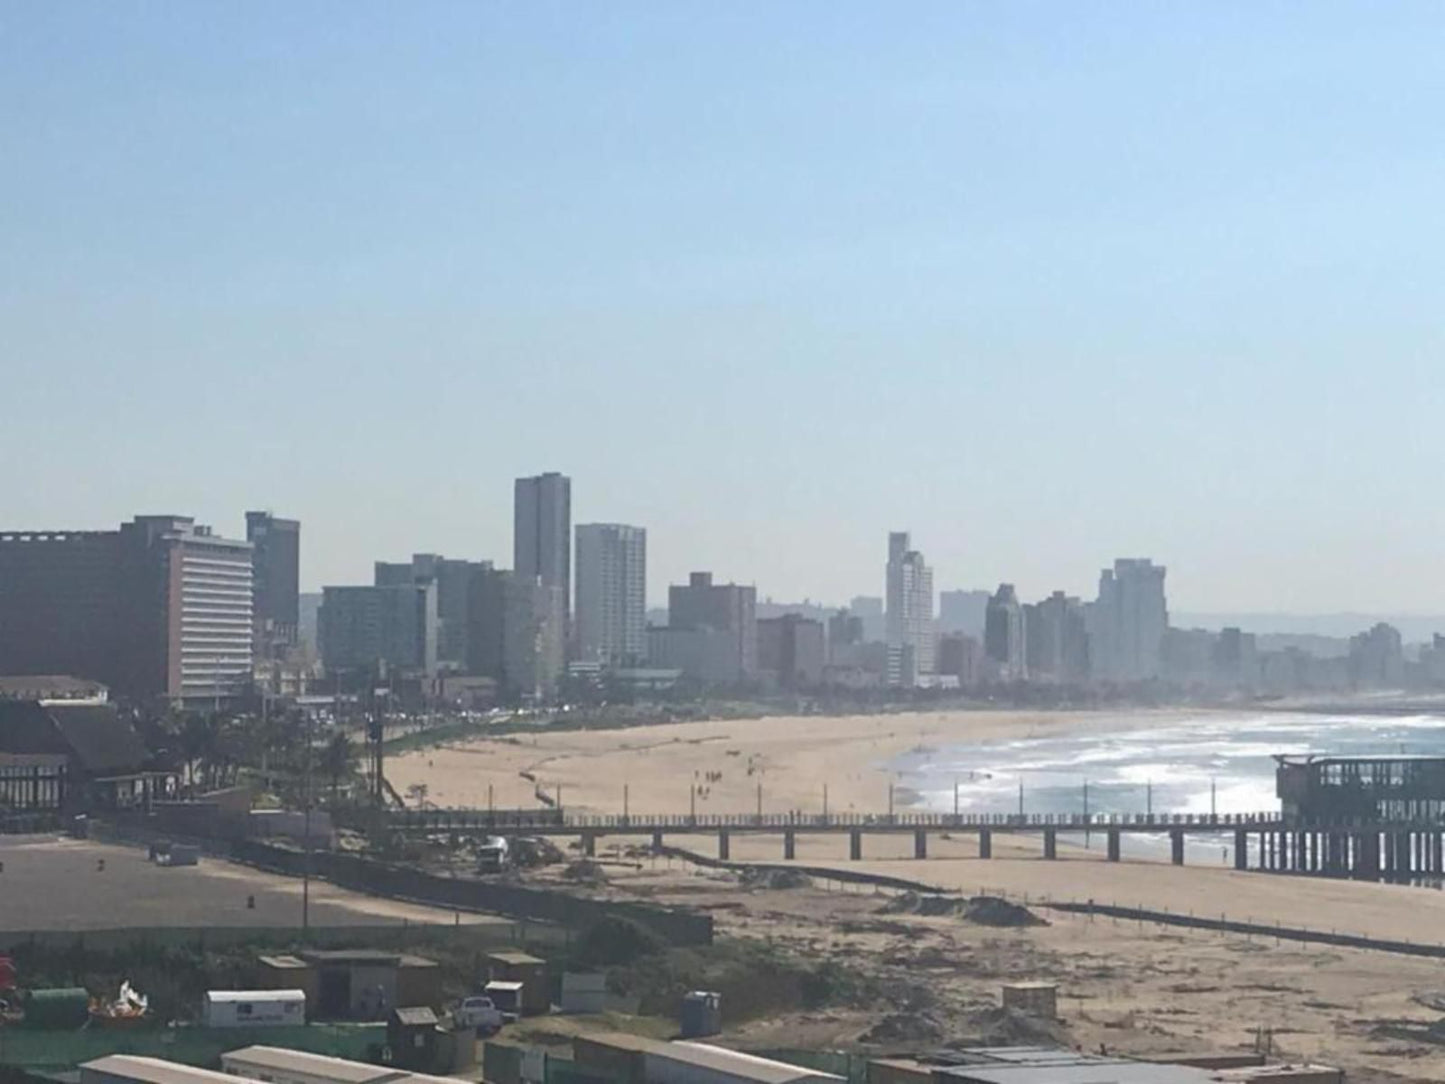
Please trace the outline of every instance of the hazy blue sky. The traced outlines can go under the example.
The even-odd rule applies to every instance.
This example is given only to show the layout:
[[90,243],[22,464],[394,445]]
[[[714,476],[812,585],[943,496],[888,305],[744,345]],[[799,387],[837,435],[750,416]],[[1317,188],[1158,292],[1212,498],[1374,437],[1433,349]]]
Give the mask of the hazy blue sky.
[[649,527],[653,595],[690,568],[709,568],[780,598],[881,593],[887,529],[911,528],[942,588],[1016,582],[1027,597],[1057,586],[1091,594],[1099,566],[1124,553],[1167,562],[1173,604],[1184,609],[1445,609],[1442,434],[1445,430],[1445,8],[1437,3],[905,3],[779,2],[149,3],[0,0],[0,527],[105,526],[140,510],[188,512],[238,534],[244,508],[264,505],[305,520],[305,583],[365,581],[373,559],[427,550],[510,561],[511,478],[553,468],[574,476],[574,519],[631,521]]

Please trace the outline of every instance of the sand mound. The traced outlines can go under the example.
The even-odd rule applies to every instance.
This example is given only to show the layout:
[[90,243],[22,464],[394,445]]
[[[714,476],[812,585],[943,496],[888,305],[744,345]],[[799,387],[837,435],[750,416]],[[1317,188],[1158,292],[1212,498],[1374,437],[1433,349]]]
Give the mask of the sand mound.
[[885,1016],[858,1039],[861,1043],[878,1045],[911,1044],[936,1044],[944,1038],[945,1028],[938,1020],[928,1013],[896,1013]]
[[956,915],[975,924],[1000,927],[1023,927],[1048,925],[1047,921],[1039,917],[1025,907],[998,897],[982,896],[965,899],[942,895],[927,895],[909,891],[900,894],[883,905],[878,914],[909,914],[930,917]]
[[607,882],[607,877],[603,869],[597,862],[587,859],[582,859],[572,863],[565,868],[562,874],[563,878],[573,883],[599,885]]
[[813,883],[810,877],[798,871],[761,868],[747,868],[740,875],[741,884],[746,887],[775,890],[796,889],[810,887]]
[[969,899],[960,914],[968,921],[981,925],[1004,927],[1023,927],[1048,925],[1047,921],[1037,916],[1027,908],[998,897],[980,896]]

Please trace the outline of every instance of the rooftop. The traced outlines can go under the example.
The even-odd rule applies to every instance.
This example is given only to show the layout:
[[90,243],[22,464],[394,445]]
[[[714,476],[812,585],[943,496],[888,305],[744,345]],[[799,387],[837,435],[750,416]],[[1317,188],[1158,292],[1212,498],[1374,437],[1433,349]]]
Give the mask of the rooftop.
[[842,1083],[842,1078],[815,1070],[707,1044],[684,1041],[668,1042],[625,1033],[596,1033],[577,1036],[574,1041],[591,1041],[614,1049],[647,1054],[763,1084],[791,1084],[798,1081],[821,1081]]
[[305,991],[298,989],[267,989],[263,990],[208,990],[205,996],[208,1001],[214,1003],[236,1003],[271,1000],[284,998],[290,1000],[305,999]]
[[488,953],[487,960],[495,961],[514,966],[545,965],[545,960],[520,951],[501,951]]
[[362,964],[376,966],[398,966],[402,960],[399,953],[367,949],[347,949],[345,950],[308,950],[301,955],[303,959],[314,964]]
[[93,1073],[107,1074],[148,1084],[236,1084],[236,1078],[223,1073],[183,1065],[156,1058],[128,1055],[111,1055],[83,1063],[80,1067],[84,1078],[86,1069]]
[[[257,1045],[222,1054],[222,1064],[229,1070],[234,1067],[299,1072],[321,1076],[338,1084],[380,1084],[396,1080],[404,1074],[393,1068],[371,1065],[325,1055],[261,1045]],[[236,1084],[235,1076],[222,1076],[228,1084]]]

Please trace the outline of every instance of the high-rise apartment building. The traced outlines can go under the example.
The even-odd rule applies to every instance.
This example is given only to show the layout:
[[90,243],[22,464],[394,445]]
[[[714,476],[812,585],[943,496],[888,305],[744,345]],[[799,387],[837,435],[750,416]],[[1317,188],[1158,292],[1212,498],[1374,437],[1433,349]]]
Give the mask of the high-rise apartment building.
[[646,532],[644,528],[618,524],[583,524],[576,527],[576,573],[575,626],[577,658],[587,662],[598,662],[610,667],[637,666],[646,658]]
[[385,671],[433,677],[437,670],[437,587],[433,581],[419,583],[407,582],[368,586],[325,586],[318,627],[320,653],[328,673]]
[[933,612],[934,603],[932,571],[924,561],[922,554],[910,548],[910,538],[908,532],[892,532],[889,536],[889,550],[886,571],[886,610],[887,642],[900,661],[897,675],[890,674],[890,681],[896,676],[898,684],[913,685],[918,676],[935,672],[935,628]]
[[1405,666],[1401,634],[1395,627],[1386,623],[1378,623],[1369,630],[1353,636],[1350,641],[1348,664],[1351,686],[1358,688],[1402,688]]
[[21,531],[0,533],[0,674],[66,673],[108,684],[119,696],[196,702],[236,696],[249,690],[253,675],[253,553],[251,543],[222,538],[185,516],[139,516],[114,531]]
[[1004,583],[990,598],[985,612],[984,645],[986,655],[996,666],[999,678],[1008,682],[1027,679],[1025,614],[1013,585]]
[[822,684],[826,649],[823,623],[794,613],[789,613],[778,617],[759,619],[757,623],[757,646],[759,670],[784,689],[810,689]]
[[985,616],[990,594],[987,590],[952,590],[939,592],[938,629],[942,633],[955,632],[981,639],[984,633]]
[[876,596],[855,596],[850,600],[849,610],[862,621],[863,641],[885,642],[887,637],[884,598]]
[[[661,641],[679,638],[678,634],[694,633],[693,640],[707,639],[709,662],[705,668],[711,680],[727,683],[744,682],[757,677],[756,591],[754,587],[731,584],[714,584],[711,572],[692,572],[687,585],[672,585],[669,589],[669,626],[658,634]],[[676,645],[674,649],[686,656],[693,648]]]
[[410,562],[375,562],[373,583],[377,586],[399,586],[411,584],[435,584],[437,614],[436,645],[437,665],[440,671],[454,673],[467,671],[469,664],[472,596],[474,579],[492,568],[491,562],[453,559],[434,554],[414,554]]
[[1101,573],[1098,598],[1087,614],[1091,674],[1097,680],[1126,683],[1153,680],[1161,675],[1163,663],[1163,644],[1169,621],[1164,585],[1166,569],[1147,559],[1121,559]]
[[488,569],[472,578],[469,618],[469,649],[468,668],[471,673],[494,678],[506,696],[547,702],[553,698],[565,667],[565,641],[561,622],[560,589],[542,584],[540,577],[522,575],[512,571]]
[[545,586],[559,589],[564,625],[570,623],[571,599],[571,479],[555,471],[536,476],[516,479],[514,487],[514,571],[523,577],[538,577]]
[[263,511],[246,512],[246,539],[252,544],[254,576],[254,629],[257,658],[281,658],[299,643],[299,580],[300,524],[298,520],[280,518]]
[[1038,603],[1024,607],[1027,673],[1031,680],[1070,683],[1083,682],[1088,676],[1088,641],[1083,606],[1079,599],[1056,590],[1047,598]]

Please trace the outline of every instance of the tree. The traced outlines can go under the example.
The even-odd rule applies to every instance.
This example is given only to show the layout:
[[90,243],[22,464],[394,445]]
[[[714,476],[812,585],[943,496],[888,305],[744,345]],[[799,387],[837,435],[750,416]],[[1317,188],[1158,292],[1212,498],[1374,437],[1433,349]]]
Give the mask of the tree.
[[330,781],[331,798],[332,804],[336,804],[342,778],[352,774],[357,754],[355,746],[349,736],[343,731],[337,730],[327,743],[322,753],[320,766],[322,772]]

